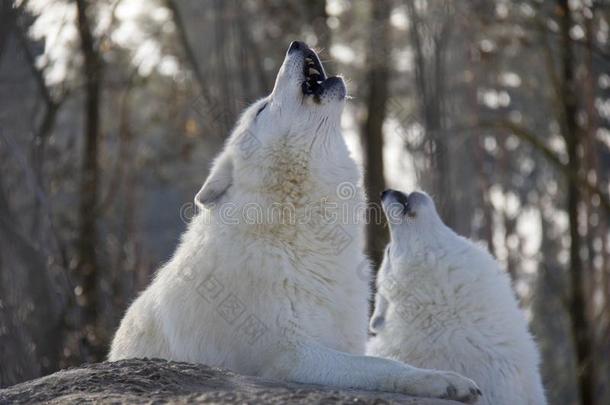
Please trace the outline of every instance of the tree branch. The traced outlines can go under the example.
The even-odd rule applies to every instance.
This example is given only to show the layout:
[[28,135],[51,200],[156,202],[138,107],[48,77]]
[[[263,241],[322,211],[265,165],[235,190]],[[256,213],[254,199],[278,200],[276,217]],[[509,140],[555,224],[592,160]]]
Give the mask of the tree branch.
[[585,176],[570,171],[567,165],[562,160],[560,156],[554,151],[539,137],[526,128],[509,121],[489,122],[484,121],[479,123],[479,128],[486,129],[496,129],[508,131],[529,144],[544,155],[546,159],[559,169],[562,174],[570,181],[574,182],[578,187],[582,187],[590,194],[596,195],[600,200],[600,204],[609,216],[610,214],[610,199],[602,189],[598,185],[591,181]]
[[174,23],[176,27],[178,35],[188,61],[191,66],[196,79],[199,85],[201,93],[208,105],[214,105],[212,98],[208,91],[201,67],[197,58],[190,44],[184,23],[184,21],[180,13],[179,8],[174,0],[166,0],[165,4],[170,10],[173,16]]

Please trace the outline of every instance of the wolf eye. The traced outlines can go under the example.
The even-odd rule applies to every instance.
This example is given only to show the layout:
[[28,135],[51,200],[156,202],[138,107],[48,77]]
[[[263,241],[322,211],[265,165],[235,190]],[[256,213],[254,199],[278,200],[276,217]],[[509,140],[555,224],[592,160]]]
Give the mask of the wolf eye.
[[258,110],[256,114],[256,119],[262,111],[267,107],[267,103],[265,104]]

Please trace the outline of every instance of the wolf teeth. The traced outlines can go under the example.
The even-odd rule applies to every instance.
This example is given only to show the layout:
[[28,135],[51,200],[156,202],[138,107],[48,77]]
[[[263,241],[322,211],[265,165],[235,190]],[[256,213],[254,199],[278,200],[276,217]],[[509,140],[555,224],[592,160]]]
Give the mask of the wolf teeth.
[[319,62],[315,58],[311,57],[304,57],[304,67],[303,72],[304,76],[304,80],[302,83],[301,88],[304,95],[312,95],[318,97],[323,91],[323,75],[321,72],[322,68]]
[[311,66],[308,70],[308,74],[311,75],[320,75],[320,72],[316,69],[312,67]]

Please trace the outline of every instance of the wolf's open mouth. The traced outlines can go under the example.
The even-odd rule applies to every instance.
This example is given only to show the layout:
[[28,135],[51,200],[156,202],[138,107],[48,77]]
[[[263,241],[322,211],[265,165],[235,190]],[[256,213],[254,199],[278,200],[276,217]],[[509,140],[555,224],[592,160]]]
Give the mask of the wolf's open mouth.
[[304,57],[303,72],[305,80],[302,84],[302,91],[304,95],[311,95],[320,96],[324,90],[323,83],[327,78],[323,67],[316,53],[310,49],[306,49],[304,52]]

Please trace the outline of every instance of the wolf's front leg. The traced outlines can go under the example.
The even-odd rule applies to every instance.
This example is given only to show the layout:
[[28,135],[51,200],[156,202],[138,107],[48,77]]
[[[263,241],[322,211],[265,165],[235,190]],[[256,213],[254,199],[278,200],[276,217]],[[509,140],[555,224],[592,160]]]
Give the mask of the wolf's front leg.
[[281,349],[275,352],[273,359],[263,373],[267,377],[289,380],[302,383],[329,385],[345,388],[398,392],[414,396],[450,399],[468,403],[475,403],[481,393],[475,382],[456,373],[433,370],[420,369],[392,360],[368,356],[356,355],[341,352],[324,347],[316,343],[299,341],[280,345]]

